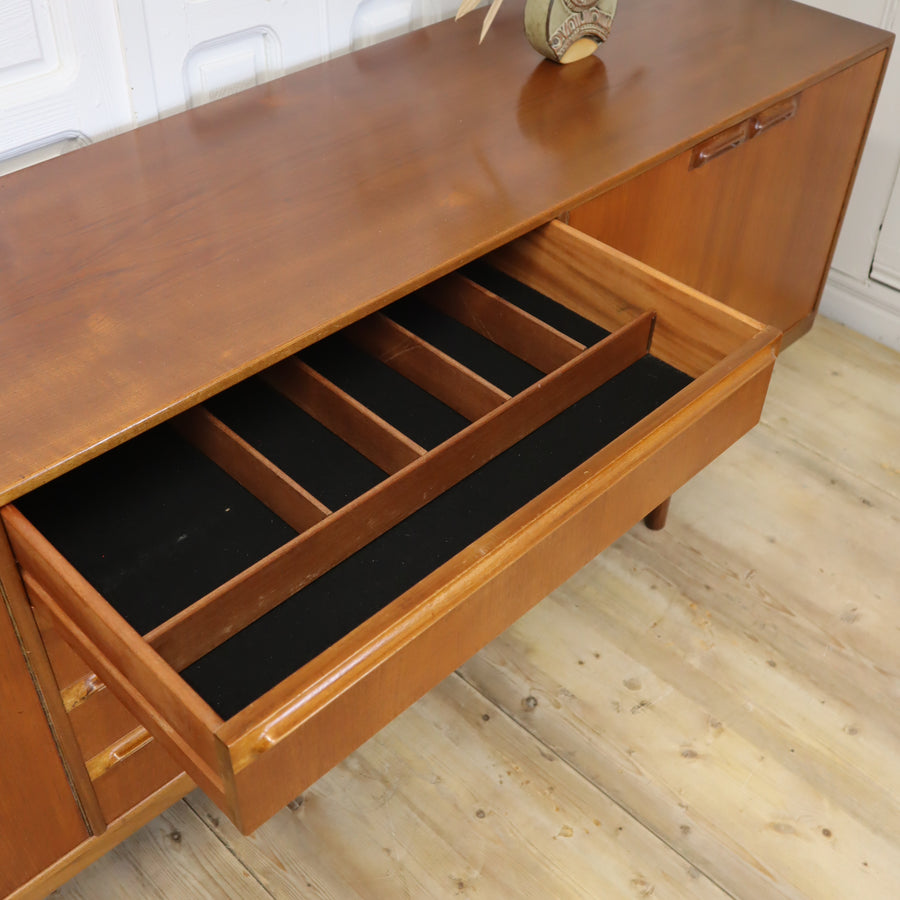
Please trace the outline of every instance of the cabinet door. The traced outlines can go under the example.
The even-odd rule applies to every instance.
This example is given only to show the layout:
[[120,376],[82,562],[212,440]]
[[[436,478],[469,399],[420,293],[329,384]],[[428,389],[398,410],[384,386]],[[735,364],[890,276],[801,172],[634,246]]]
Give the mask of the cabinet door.
[[880,53],[813,86],[794,98],[783,98],[725,131],[572,212],[570,224],[781,330],[792,340],[809,328],[821,292],[848,195],[884,61]]
[[[0,603],[0,751],[0,896],[4,896],[30,879],[87,838],[88,834],[72,793],[52,735],[28,670],[5,603]],[[4,540],[0,550],[0,568],[9,562]],[[6,595],[0,582],[0,593],[6,601]]]

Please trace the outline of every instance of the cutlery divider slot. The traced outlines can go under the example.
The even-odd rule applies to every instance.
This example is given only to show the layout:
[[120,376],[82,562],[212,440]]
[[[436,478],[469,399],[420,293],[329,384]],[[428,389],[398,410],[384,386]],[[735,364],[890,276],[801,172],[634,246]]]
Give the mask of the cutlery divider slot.
[[[427,304],[459,322],[541,372],[548,373],[564,364],[585,349],[585,344],[575,340],[544,321],[459,273],[454,273],[419,290],[416,295],[425,300]],[[594,342],[605,336],[599,328]]]
[[609,333],[606,329],[562,304],[555,301],[546,294],[534,288],[521,279],[502,271],[498,266],[481,259],[469,264],[460,270],[460,274],[486,290],[500,296],[508,303],[525,312],[573,340],[588,345],[595,343]]
[[299,359],[420,446],[429,451],[469,425],[469,420],[414,383],[352,344],[343,333],[339,332],[301,351]]
[[261,453],[201,405],[174,419],[172,426],[179,434],[260,500],[299,533],[305,530],[330,514],[330,510]]
[[235,432],[289,479],[311,495],[329,511],[339,508],[369,490],[386,477],[386,472],[278,390],[258,376],[242,383],[206,402],[205,407],[218,419]]
[[171,427],[164,425],[137,437],[17,500],[15,506],[136,631],[147,633],[295,537],[296,531]]
[[408,465],[427,451],[378,415],[296,357],[292,357],[264,372],[260,377],[268,384],[293,402],[389,475]]
[[450,356],[383,314],[378,313],[348,327],[344,332],[353,343],[402,375],[470,421],[480,418],[507,401],[510,395]]
[[427,302],[425,296],[413,295],[392,305],[386,312],[390,319],[454,358],[470,370],[508,394],[513,395],[521,392],[558,366],[554,366],[546,371],[537,368],[502,347],[499,343]]
[[200,600],[148,636],[155,649],[176,669],[189,665],[234,633],[249,625],[414,515],[422,508],[576,402],[645,356],[654,320],[648,312],[523,393],[320,522],[249,569]]
[[[84,481],[90,464],[27,497],[20,505],[36,526],[82,576],[139,630],[149,645],[224,718],[337,640],[615,438],[691,381],[686,375],[648,355],[656,316],[645,311],[611,333],[573,314],[551,315],[553,326],[460,275],[446,280],[462,299],[457,305],[442,282],[417,294],[409,303],[431,304],[425,316],[452,317],[476,349],[500,329],[507,347],[499,352],[528,369],[531,383],[512,397],[390,318],[391,312],[370,316],[323,343],[339,347],[352,365],[335,369],[315,346],[206,402],[120,449],[124,455],[184,434],[189,452],[203,451],[235,492],[251,491],[283,518],[279,542],[202,593],[178,592],[181,601],[162,619],[136,617],[122,591],[108,590],[109,573],[96,573],[86,529],[75,526],[79,539],[61,534],[47,509],[86,505],[92,490],[72,498],[69,483]],[[446,401],[465,408],[460,396],[475,397],[466,413],[473,421],[442,419],[449,434],[434,446],[421,445],[369,406],[364,385],[385,383],[394,385],[399,372],[420,382],[413,391],[429,390],[428,401],[447,411]],[[269,641],[264,674],[240,687],[222,667],[251,644],[258,651]],[[198,487],[190,479],[166,487],[186,503]],[[27,577],[44,588],[53,581],[38,566]],[[109,500],[126,493],[128,474],[106,492]],[[97,461],[98,470],[116,461],[115,451]],[[114,563],[128,575],[129,560]]]

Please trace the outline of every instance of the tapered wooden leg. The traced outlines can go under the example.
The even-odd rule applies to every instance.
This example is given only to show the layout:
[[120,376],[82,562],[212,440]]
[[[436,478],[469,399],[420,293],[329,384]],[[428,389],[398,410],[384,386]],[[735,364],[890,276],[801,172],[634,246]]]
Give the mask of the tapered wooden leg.
[[651,530],[660,530],[664,528],[666,523],[671,500],[670,496],[664,502],[654,509],[645,517],[644,522],[647,528]]

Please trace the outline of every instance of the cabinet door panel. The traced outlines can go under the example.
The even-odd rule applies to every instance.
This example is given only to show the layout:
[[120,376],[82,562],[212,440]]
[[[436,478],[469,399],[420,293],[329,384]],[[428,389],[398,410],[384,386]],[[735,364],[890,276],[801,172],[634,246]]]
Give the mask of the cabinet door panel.
[[[0,604],[0,752],[0,896],[5,896],[86,839],[88,834],[72,793],[52,735],[20,648],[5,602]],[[16,578],[4,539],[0,541],[0,579]],[[7,595],[0,581],[0,593],[6,602]]]
[[787,333],[790,340],[808,328],[819,298],[869,118],[871,101],[881,74],[884,54],[878,54],[812,87],[799,96],[795,114],[785,117],[765,115],[772,105],[746,121],[746,138],[719,142],[698,166],[697,147],[685,152],[572,212],[570,224]]

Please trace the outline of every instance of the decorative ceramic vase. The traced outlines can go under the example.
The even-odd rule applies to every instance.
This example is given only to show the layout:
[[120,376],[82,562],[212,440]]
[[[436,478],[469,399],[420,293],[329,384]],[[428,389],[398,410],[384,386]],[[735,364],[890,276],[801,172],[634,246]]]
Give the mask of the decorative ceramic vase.
[[599,44],[608,38],[617,5],[617,0],[527,0],[525,8],[525,28],[527,37],[534,48],[547,58],[560,63],[570,63],[591,55]]

